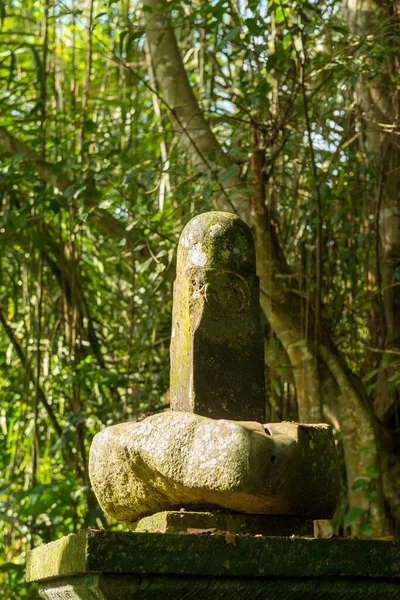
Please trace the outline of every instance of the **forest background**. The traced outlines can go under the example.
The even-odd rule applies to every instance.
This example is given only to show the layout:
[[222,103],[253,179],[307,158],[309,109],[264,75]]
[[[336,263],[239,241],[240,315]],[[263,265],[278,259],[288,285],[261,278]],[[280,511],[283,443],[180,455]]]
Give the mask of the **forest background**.
[[0,545],[5,550],[0,568],[1,598],[34,599],[37,593],[22,582],[26,549],[85,527],[116,527],[102,515],[89,485],[86,457],[92,436],[107,425],[165,409],[168,403],[170,322],[176,247],[181,228],[194,214],[214,208],[235,212],[252,226],[257,248],[265,340],[268,420],[326,421],[333,426],[343,469],[343,495],[335,519],[323,528],[323,534],[378,536],[397,534],[400,521],[400,206],[399,85],[400,2],[391,0],[303,0],[213,0],[207,3],[196,0],[0,0],[1,125],[0,130]]

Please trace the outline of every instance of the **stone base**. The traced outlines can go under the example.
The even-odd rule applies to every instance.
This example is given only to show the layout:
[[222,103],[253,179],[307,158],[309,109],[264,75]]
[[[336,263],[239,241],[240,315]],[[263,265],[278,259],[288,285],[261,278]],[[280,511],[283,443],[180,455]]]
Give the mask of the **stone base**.
[[46,600],[190,600],[266,600],[328,600],[349,599],[353,600],[392,599],[400,598],[400,585],[395,582],[388,582],[353,580],[312,580],[297,578],[290,578],[275,580],[220,577],[216,578],[177,576],[164,576],[87,575],[52,581],[39,585],[40,596]]
[[186,533],[190,534],[211,533],[226,533],[271,536],[289,537],[293,535],[298,536],[313,537],[314,533],[313,520],[308,518],[270,515],[252,515],[235,513],[179,511],[164,511],[141,519],[136,524],[127,524],[130,530],[138,532],[161,533]]
[[187,600],[291,600],[308,600],[312,599],[341,600],[400,599],[400,547],[390,541],[293,538],[212,535],[188,535],[117,532],[87,530],[39,547],[29,553],[27,564],[27,581],[37,583],[41,597],[47,600]]

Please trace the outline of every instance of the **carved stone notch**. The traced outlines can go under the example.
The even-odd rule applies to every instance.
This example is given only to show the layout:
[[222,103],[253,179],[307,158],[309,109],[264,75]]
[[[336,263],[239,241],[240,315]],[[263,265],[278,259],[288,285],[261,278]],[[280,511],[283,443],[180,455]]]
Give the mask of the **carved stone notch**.
[[260,321],[259,296],[259,283],[256,275],[254,241],[249,227],[235,215],[223,212],[208,212],[193,218],[182,232],[178,248],[177,275],[174,287],[174,299],[171,350],[171,410],[188,411],[211,418],[265,422],[264,352]]

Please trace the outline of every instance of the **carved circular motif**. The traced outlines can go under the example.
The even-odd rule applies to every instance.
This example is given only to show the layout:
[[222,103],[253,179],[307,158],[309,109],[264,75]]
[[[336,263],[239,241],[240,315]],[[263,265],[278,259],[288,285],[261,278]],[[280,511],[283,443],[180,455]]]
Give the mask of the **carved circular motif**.
[[236,273],[229,271],[221,270],[211,274],[209,273],[207,277],[208,281],[205,287],[205,299],[211,311],[217,315],[222,316],[234,316],[240,314],[249,303],[249,290],[248,285],[244,278]]

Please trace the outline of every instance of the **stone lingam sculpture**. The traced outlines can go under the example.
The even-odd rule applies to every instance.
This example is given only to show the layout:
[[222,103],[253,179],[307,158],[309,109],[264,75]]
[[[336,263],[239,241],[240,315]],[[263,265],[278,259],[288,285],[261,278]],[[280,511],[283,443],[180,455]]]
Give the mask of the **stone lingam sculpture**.
[[194,218],[184,229],[179,244],[174,300],[171,354],[171,411],[152,416],[140,422],[124,423],[107,428],[94,437],[90,453],[90,478],[99,503],[108,515],[128,524],[133,532],[85,530],[39,547],[28,554],[26,579],[37,583],[40,595],[47,600],[171,600],[288,599],[307,600],[311,598],[338,599],[400,598],[400,550],[389,541],[325,539],[313,539],[313,519],[331,518],[335,509],[340,487],[339,467],[331,431],[328,425],[307,425],[289,422],[265,424],[264,356],[260,325],[258,280],[255,271],[255,252],[252,234],[246,224],[230,213],[210,212]]
[[[179,242],[174,298],[171,352],[171,411],[152,416],[141,422],[124,423],[107,428],[95,436],[90,453],[90,478],[98,500],[106,513],[118,520],[132,523],[150,514],[184,508],[193,511],[215,510],[257,515],[286,515],[280,522],[283,534],[312,533],[312,519],[332,518],[337,502],[340,485],[339,465],[330,427],[326,425],[303,425],[295,423],[278,423],[265,425],[264,355],[260,319],[258,278],[255,269],[255,249],[251,230],[242,220],[230,213],[211,212],[194,217],[184,229]],[[229,523],[240,522],[242,529],[279,533],[276,519],[258,519],[253,527],[251,518],[232,517]],[[151,530],[162,525],[159,517],[138,524],[136,528]],[[200,514],[183,519],[188,529],[195,522],[198,529]],[[210,528],[210,515],[204,516],[204,529]],[[219,524],[226,530],[226,518],[219,516]],[[163,515],[162,521],[172,523],[172,515]],[[164,526],[164,530],[176,529]]]

